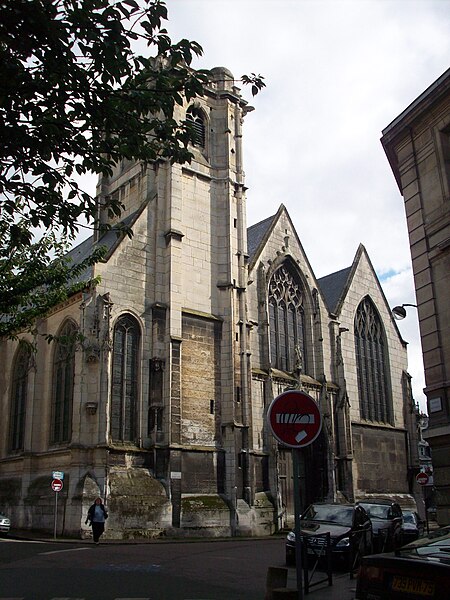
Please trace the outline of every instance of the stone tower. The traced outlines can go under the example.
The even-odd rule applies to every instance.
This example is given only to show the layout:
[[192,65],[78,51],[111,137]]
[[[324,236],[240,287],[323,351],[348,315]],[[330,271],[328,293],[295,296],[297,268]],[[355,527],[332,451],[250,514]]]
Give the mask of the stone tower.
[[[132,241],[114,242],[105,264],[96,268],[103,281],[95,292],[98,299],[108,298],[109,339],[114,343],[114,324],[121,315],[130,311],[140,321],[142,329],[141,364],[139,371],[141,395],[137,403],[134,442],[150,453],[145,460],[155,477],[164,482],[171,502],[172,526],[186,528],[186,518],[197,526],[195,512],[212,504],[212,524],[229,528],[238,497],[248,500],[250,486],[247,460],[249,408],[248,328],[246,312],[247,256],[245,193],[242,157],[242,119],[251,109],[242,98],[231,73],[226,68],[215,68],[205,96],[177,109],[176,118],[190,118],[196,128],[197,138],[191,163],[182,165],[161,161],[145,167],[131,162],[119,165],[112,177],[101,180],[98,189],[100,204],[105,196],[117,195],[125,207],[121,218],[134,229]],[[111,426],[104,426],[106,444],[127,442],[120,421],[126,408],[114,410],[114,356],[109,352],[102,352],[106,372],[113,375],[100,391],[106,405],[113,403],[103,414],[111,416]],[[120,462],[127,457],[115,447],[113,453]],[[100,210],[100,220],[108,219]]]

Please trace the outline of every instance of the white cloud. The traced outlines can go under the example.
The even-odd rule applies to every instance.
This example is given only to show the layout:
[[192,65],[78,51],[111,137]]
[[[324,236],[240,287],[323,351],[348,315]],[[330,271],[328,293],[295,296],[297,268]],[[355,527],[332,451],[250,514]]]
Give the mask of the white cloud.
[[[292,218],[315,273],[319,277],[350,265],[360,242],[365,244],[378,275],[394,271],[396,275],[384,281],[383,287],[390,304],[414,303],[414,290],[403,202],[380,142],[382,130],[447,69],[450,52],[450,12],[448,0],[168,0],[169,20],[167,28],[174,41],[184,38],[196,40],[203,46],[206,55],[194,65],[205,68],[224,65],[237,77],[250,72],[262,73],[266,78],[267,88],[253,100],[246,89],[243,94],[257,110],[246,117],[244,128],[244,163],[247,187],[248,225],[275,213],[281,203],[285,204]],[[409,345],[409,371],[413,376],[414,392],[423,407],[423,369],[415,308],[398,326]]]
[[[238,77],[244,73],[263,73],[268,88],[253,100],[245,89],[244,94],[257,109],[246,118],[244,130],[244,153],[248,206],[248,223],[252,224],[276,212],[280,203],[286,204],[316,275],[322,276],[351,264],[359,243],[365,244],[378,275],[396,272],[382,283],[390,305],[415,302],[409,245],[402,198],[380,143],[381,131],[447,69],[450,52],[450,19],[449,2],[436,0],[225,0],[170,0],[168,4],[170,21],[169,30],[173,38],[188,37],[204,45],[205,57],[197,64],[203,67],[226,66]],[[402,335],[408,343],[409,370],[413,377],[414,395],[424,409],[424,377],[416,308],[411,308],[405,320],[397,322]]]

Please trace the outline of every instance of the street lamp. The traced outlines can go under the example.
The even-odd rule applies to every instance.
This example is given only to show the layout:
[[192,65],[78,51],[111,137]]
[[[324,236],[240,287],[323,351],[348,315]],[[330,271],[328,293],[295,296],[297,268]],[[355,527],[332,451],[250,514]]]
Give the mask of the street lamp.
[[407,313],[404,307],[408,306],[417,308],[417,305],[411,304],[402,304],[401,306],[397,306],[392,309],[392,313],[395,319],[397,320],[401,320],[405,318],[407,314]]

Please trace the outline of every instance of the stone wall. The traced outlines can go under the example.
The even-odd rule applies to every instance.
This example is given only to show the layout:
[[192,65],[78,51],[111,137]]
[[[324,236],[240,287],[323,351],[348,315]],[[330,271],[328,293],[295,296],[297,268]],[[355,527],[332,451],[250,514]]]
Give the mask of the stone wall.
[[369,425],[361,425],[353,423],[352,429],[354,460],[354,472],[355,496],[360,496],[366,493],[372,494],[377,493],[409,493],[406,467],[407,461],[406,431],[397,430],[387,427],[383,428]]
[[218,418],[220,414],[220,358],[219,354],[220,334],[220,323],[208,319],[184,314],[183,319],[182,368],[182,444],[212,445],[219,435],[218,428]]

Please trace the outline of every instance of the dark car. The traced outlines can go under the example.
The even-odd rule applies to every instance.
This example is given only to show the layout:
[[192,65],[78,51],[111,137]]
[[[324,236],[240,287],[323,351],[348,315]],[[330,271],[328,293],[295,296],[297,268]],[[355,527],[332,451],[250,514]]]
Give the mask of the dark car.
[[373,531],[374,552],[385,552],[394,550],[402,545],[402,510],[399,504],[390,500],[378,499],[371,499],[366,501],[361,501],[360,504],[366,511],[372,521]]
[[[309,554],[319,555],[324,549],[326,542],[326,534],[330,533],[331,557],[342,559],[348,564],[354,553],[366,554],[372,552],[372,524],[365,510],[357,504],[316,503],[309,506],[301,516],[300,524],[303,544],[306,540],[306,547]],[[287,536],[286,547],[286,564],[295,564],[295,534],[292,530]]]
[[420,518],[417,512],[410,510],[402,509],[402,528],[401,526],[402,543],[406,544],[416,540],[424,535],[424,522]]
[[356,593],[356,600],[448,600],[450,596],[450,525],[432,532],[427,536],[401,548],[394,553],[377,554],[363,558],[361,564],[358,575]]

